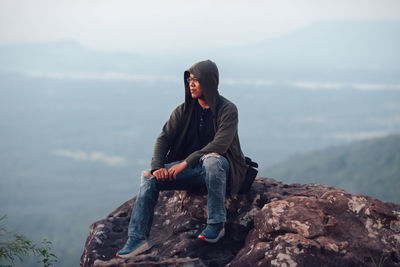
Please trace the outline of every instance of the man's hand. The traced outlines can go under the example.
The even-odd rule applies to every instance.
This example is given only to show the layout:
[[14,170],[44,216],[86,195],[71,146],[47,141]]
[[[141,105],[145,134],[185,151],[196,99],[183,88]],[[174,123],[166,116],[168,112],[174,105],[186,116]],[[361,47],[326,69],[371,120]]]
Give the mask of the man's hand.
[[165,168],[160,168],[160,169],[153,171],[153,175],[155,176],[157,180],[162,181],[167,180],[168,178],[168,170]]
[[188,164],[186,161],[184,161],[182,162],[177,164],[171,167],[168,171],[168,175],[170,180],[175,179],[176,179],[176,177],[179,173],[187,168]]

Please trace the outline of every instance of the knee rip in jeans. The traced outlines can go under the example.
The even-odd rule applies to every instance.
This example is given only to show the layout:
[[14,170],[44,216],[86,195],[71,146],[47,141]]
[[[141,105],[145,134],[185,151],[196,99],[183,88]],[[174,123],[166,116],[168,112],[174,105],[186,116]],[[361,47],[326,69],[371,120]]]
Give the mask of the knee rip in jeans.
[[203,164],[203,169],[204,167],[207,171],[216,172],[220,169],[221,165],[222,167],[221,157],[218,153],[209,153],[202,156],[201,160]]
[[144,185],[146,182],[146,181],[150,180],[153,176],[150,172],[151,171],[143,171],[142,174],[141,182],[140,186]]
[[209,157],[214,157],[218,158],[221,156],[217,153],[212,152],[214,153],[209,153],[202,156],[202,159],[205,159]]
[[145,171],[144,170],[143,175],[148,177],[152,177],[152,175],[150,171]]

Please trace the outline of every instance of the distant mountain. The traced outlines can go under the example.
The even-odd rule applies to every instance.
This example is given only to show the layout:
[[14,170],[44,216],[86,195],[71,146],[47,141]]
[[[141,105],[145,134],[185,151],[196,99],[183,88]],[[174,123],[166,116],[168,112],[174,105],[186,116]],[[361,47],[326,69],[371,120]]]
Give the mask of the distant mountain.
[[40,72],[107,72],[112,71],[117,72],[128,71],[133,69],[145,61],[143,57],[136,54],[114,53],[93,50],[80,45],[74,41],[66,40],[49,43],[26,43],[11,45],[0,45],[0,70],[6,71],[29,72],[35,71]]
[[354,193],[370,195],[385,201],[400,203],[400,135],[393,135],[386,137],[357,142],[347,145],[327,148],[322,150],[316,151],[301,155],[295,155],[280,163],[265,169],[262,174],[288,183],[309,183],[313,182],[331,185],[342,188]]
[[400,55],[398,47],[400,47],[400,22],[394,21],[327,21],[314,23],[305,28],[295,31],[274,39],[269,39],[259,43],[241,48],[247,52],[239,55],[245,59],[252,62],[263,62],[268,66],[287,68],[296,68],[300,67],[305,68],[341,69],[390,70],[400,70]]
[[[166,75],[179,73],[190,64],[207,57],[216,61],[226,75],[233,77],[254,77],[267,79],[271,77],[276,78],[283,74],[286,79],[288,75],[305,78],[305,74],[310,74],[314,78],[327,78],[320,75],[313,75],[313,70],[325,70],[330,79],[333,73],[347,74],[349,78],[358,78],[356,73],[362,69],[365,77],[365,71],[380,73],[377,77],[382,77],[381,73],[400,72],[400,54],[398,48],[400,44],[400,21],[328,21],[314,23],[306,27],[279,37],[269,39],[255,44],[238,46],[234,44],[227,47],[212,49],[182,51],[178,53],[164,53],[160,51],[155,51],[151,54],[146,54],[139,51],[132,53],[96,51],[82,46],[72,41],[62,41],[44,44],[34,44],[0,45],[0,71],[32,71],[73,72],[123,72],[139,74],[153,73],[157,72]],[[386,81],[389,76],[385,75]]]

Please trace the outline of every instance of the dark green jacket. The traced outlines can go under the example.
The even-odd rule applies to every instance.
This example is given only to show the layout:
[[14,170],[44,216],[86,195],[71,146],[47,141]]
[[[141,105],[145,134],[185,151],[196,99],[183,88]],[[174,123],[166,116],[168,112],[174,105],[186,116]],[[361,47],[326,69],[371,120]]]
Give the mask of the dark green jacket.
[[[245,177],[247,167],[244,156],[241,149],[238,134],[238,112],[236,106],[218,93],[219,74],[216,64],[210,60],[206,60],[195,64],[184,72],[185,94],[185,102],[178,106],[172,113],[169,119],[165,124],[155,143],[153,156],[150,169],[155,170],[164,167],[164,164],[179,160],[185,160],[191,168],[198,164],[201,157],[206,154],[215,152],[226,157],[230,165],[230,173],[229,180],[231,196],[236,196]],[[191,96],[188,82],[186,80],[190,74],[194,75],[200,83],[205,100],[212,110],[215,134],[214,139],[203,148],[190,154],[187,158],[183,158],[183,148],[185,137],[188,131],[194,108],[195,100]]]

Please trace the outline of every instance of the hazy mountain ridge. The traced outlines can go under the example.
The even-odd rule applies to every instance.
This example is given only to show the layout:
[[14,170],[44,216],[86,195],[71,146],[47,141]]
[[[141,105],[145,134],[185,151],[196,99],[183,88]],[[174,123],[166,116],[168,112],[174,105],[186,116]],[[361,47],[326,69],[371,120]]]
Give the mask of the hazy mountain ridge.
[[206,58],[211,58],[217,62],[223,72],[232,77],[255,75],[280,75],[284,72],[295,76],[297,71],[303,76],[305,71],[310,71],[314,69],[326,69],[332,76],[332,70],[339,71],[355,71],[360,70],[376,72],[400,72],[400,54],[398,50],[400,43],[400,22],[394,21],[350,21],[344,22],[326,21],[312,24],[306,27],[284,35],[253,44],[220,48],[209,51],[192,51],[188,48],[189,53],[170,53],[161,57],[156,50],[154,54],[115,52],[96,51],[82,46],[72,41],[62,41],[44,44],[28,44],[0,45],[1,71],[42,71],[65,72],[125,72],[139,74],[154,72],[165,74],[172,74],[186,67],[189,62],[194,62]]
[[245,47],[243,50],[249,52],[242,54],[242,58],[251,62],[255,62],[268,60],[274,67],[291,68],[297,69],[299,67],[305,68],[342,69],[346,69],[353,70],[357,69],[372,70],[399,70],[399,65],[400,53],[398,53],[398,48],[400,44],[400,22],[392,21],[349,21],[343,22],[325,21],[311,24],[307,27],[276,38]]
[[361,141],[346,145],[331,147],[322,150],[314,151],[301,155],[295,155],[280,163],[265,169],[263,174],[288,183],[308,183],[313,182],[331,185],[337,187],[343,188],[353,193],[366,194],[385,201],[400,203],[400,135],[394,135],[386,137]]

